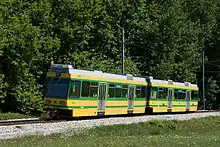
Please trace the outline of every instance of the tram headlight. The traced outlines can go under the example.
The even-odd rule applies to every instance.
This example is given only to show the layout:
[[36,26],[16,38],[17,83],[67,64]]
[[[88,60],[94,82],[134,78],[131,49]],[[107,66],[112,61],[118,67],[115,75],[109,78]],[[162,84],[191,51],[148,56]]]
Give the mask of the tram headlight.
[[51,101],[50,100],[46,100],[46,104],[50,104]]
[[64,105],[66,103],[63,101],[58,102],[62,105]]

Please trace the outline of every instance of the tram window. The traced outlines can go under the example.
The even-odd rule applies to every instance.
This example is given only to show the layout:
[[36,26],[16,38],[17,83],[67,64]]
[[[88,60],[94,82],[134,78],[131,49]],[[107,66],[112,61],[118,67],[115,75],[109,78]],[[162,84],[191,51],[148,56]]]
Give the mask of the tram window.
[[141,89],[141,97],[144,98],[146,97],[146,86],[142,86]]
[[180,91],[179,89],[179,99],[185,99],[186,97],[186,90],[182,90]]
[[98,83],[96,82],[83,81],[82,84],[82,97],[97,97],[98,93]]
[[115,92],[115,97],[118,97],[116,98],[121,97],[122,90],[121,85],[116,85]]
[[157,98],[157,94],[158,88],[156,87],[152,87],[151,97],[152,99],[156,99]]
[[159,88],[158,93],[158,98],[162,99],[166,99],[168,94],[168,89],[166,88]]
[[111,97],[115,97],[115,84],[109,84],[108,95],[108,97],[113,98]]
[[174,91],[174,98],[177,99],[178,99],[178,90],[176,88]]
[[168,96],[168,88],[164,88],[164,98],[167,98]]
[[146,94],[146,86],[136,86],[136,98],[145,98]]
[[70,97],[75,98],[76,98],[80,97],[80,93],[81,81],[72,81],[71,84],[71,92]]
[[157,98],[163,99],[164,97],[163,98],[164,94],[164,88],[159,88],[158,91],[158,96],[157,94],[158,97]]
[[55,97],[62,98],[66,98],[68,90],[68,88],[69,80],[65,79],[66,80],[62,79],[60,80],[52,79],[48,79],[47,82],[47,90],[46,97]]
[[179,90],[175,89],[174,91],[174,95],[175,99],[181,99],[179,100],[184,99],[186,98],[186,90]]
[[98,83],[96,82],[92,82],[90,83],[89,92],[89,96],[92,97],[97,97],[98,93]]
[[82,84],[82,97],[88,97],[89,95],[89,90],[90,82],[86,81],[83,81]]
[[192,90],[191,93],[191,97],[194,101],[195,100],[198,98],[198,91],[196,91]]
[[125,98],[127,97],[128,90],[128,86],[126,85],[122,85],[122,97]]
[[141,86],[136,86],[136,98],[141,98]]

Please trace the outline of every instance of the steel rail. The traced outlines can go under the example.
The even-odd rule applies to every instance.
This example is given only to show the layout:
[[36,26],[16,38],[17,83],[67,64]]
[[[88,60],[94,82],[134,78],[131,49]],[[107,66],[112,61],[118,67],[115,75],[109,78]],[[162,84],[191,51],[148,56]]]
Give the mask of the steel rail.
[[7,120],[1,120],[0,122],[0,126],[7,126],[11,125],[26,124],[40,123],[44,123],[49,122],[49,119],[43,118],[30,118],[26,119],[21,119]]

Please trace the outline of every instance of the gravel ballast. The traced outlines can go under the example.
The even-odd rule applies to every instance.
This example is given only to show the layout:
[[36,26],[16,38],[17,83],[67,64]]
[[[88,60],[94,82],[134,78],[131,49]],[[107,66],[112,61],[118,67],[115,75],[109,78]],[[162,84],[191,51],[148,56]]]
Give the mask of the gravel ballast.
[[79,120],[67,121],[52,123],[46,123],[28,124],[20,125],[4,126],[0,126],[0,139],[6,139],[24,136],[27,135],[47,135],[53,133],[60,133],[71,130],[90,128],[98,126],[102,126],[120,124],[129,124],[142,122],[146,122],[150,120],[187,120],[195,118],[199,118],[211,116],[220,116],[220,112],[207,112],[203,113],[199,113],[181,114],[161,115],[147,115],[143,116],[123,117],[116,117],[106,118],[87,120]]

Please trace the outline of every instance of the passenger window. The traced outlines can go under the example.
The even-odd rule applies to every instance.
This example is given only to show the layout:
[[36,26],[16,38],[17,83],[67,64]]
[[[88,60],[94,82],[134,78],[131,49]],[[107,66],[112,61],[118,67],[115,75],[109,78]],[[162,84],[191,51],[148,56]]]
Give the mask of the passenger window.
[[180,89],[179,94],[179,99],[185,99],[186,97],[186,90],[182,90],[182,92]]
[[146,86],[136,86],[136,98],[145,98],[146,96]]
[[121,94],[122,90],[121,85],[116,85],[115,93],[115,97],[119,98],[120,96],[121,98]]
[[92,97],[97,97],[98,95],[98,82],[91,82],[90,85],[89,92],[89,96]]
[[174,98],[177,99],[178,99],[178,90],[176,88],[174,91]]
[[168,88],[164,88],[164,98],[168,98]]
[[163,99],[164,89],[165,88],[159,88],[158,93],[158,97],[157,98]]
[[162,99],[166,99],[168,94],[168,89],[166,88],[159,88],[158,93],[158,98]]
[[142,98],[145,98],[146,96],[146,86],[142,86],[141,93]]
[[141,98],[141,86],[136,86],[136,98]]
[[115,84],[109,84],[108,97],[111,98],[115,97]]
[[152,99],[156,99],[157,98],[157,94],[158,88],[156,87],[152,87],[151,97]]
[[127,96],[128,92],[128,86],[126,85],[122,85],[122,96],[123,98],[127,98],[128,94]]
[[80,93],[81,81],[71,81],[70,97],[72,98],[76,98],[80,97]]
[[82,83],[82,97],[97,97],[98,93],[98,82],[94,82],[84,81]]
[[177,99],[182,100],[180,99],[185,99],[186,97],[186,90],[179,90],[175,89],[174,92],[174,98]]
[[82,97],[88,97],[89,95],[89,90],[90,82],[84,81],[82,83]]

